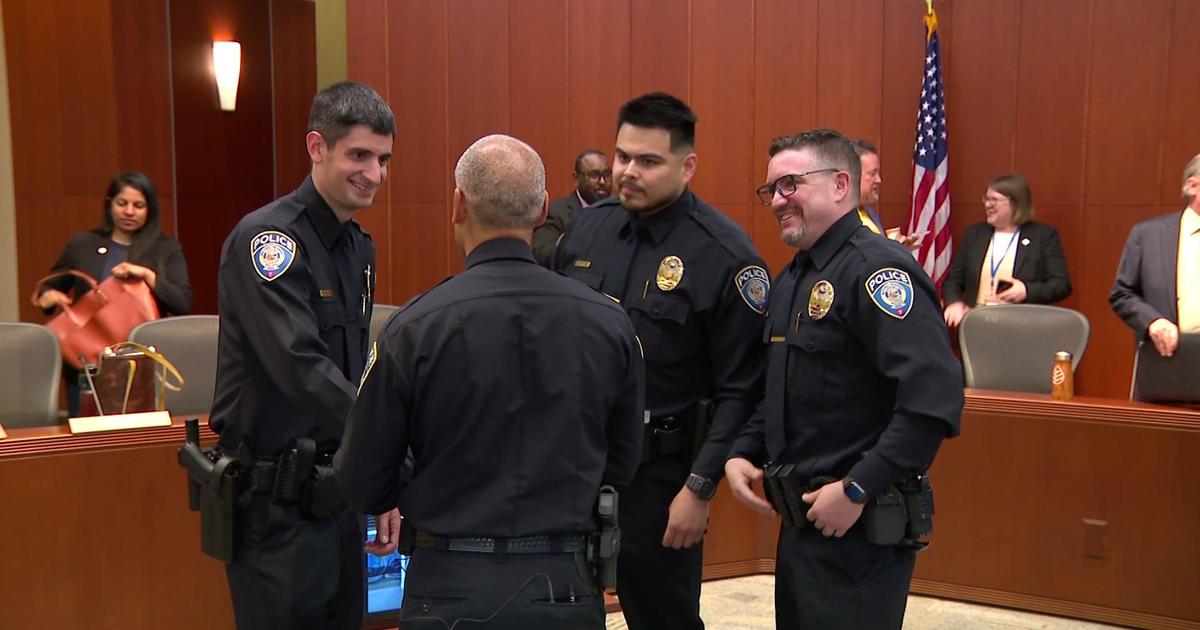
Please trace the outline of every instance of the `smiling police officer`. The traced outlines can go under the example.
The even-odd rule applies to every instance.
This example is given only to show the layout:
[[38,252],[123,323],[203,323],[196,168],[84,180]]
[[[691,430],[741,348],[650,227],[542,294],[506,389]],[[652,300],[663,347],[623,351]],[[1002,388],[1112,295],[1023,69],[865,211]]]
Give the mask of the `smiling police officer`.
[[363,606],[362,532],[356,515],[337,499],[330,467],[365,363],[375,280],[375,249],[370,237],[351,217],[370,205],[385,176],[393,145],[393,112],[372,88],[348,81],[331,86],[315,95],[305,143],[312,163],[311,175],[293,192],[245,216],[225,241],[219,271],[220,325],[216,390],[210,422],[223,452],[238,455],[241,483],[234,558],[226,567],[238,628],[359,629]]

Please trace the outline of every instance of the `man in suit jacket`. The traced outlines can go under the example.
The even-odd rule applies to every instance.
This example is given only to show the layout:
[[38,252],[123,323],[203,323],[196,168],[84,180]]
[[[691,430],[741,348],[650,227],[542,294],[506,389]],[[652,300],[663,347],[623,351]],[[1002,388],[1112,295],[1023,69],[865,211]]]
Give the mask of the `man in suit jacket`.
[[1200,333],[1200,155],[1195,155],[1184,169],[1182,192],[1188,206],[1181,212],[1175,212],[1139,223],[1133,227],[1125,245],[1114,285],[1109,296],[1109,302],[1115,313],[1130,326],[1139,341],[1148,337],[1162,356],[1171,357],[1178,345],[1180,333]]
[[577,188],[566,196],[556,199],[551,202],[545,223],[535,229],[533,235],[533,251],[538,263],[552,269],[554,256],[558,243],[562,236],[570,227],[579,211],[609,196],[611,191],[612,170],[605,154],[597,149],[588,149],[577,156],[573,173]]
[[911,251],[920,247],[922,239],[920,235],[912,236],[899,233],[899,228],[894,234],[888,234],[876,207],[879,202],[882,182],[881,171],[881,162],[878,150],[875,145],[864,139],[852,140],[851,145],[859,157],[861,166],[860,191],[861,204],[858,209],[858,214],[863,224],[874,233],[887,236],[905,246]]

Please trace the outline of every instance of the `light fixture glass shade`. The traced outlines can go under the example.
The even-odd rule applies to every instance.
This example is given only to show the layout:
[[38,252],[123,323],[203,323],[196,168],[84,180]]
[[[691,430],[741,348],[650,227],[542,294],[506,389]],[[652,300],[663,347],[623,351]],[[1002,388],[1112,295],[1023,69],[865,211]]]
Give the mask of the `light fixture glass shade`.
[[239,42],[229,41],[213,41],[213,65],[218,91],[220,107],[221,111],[235,111],[237,90],[240,74],[241,47]]

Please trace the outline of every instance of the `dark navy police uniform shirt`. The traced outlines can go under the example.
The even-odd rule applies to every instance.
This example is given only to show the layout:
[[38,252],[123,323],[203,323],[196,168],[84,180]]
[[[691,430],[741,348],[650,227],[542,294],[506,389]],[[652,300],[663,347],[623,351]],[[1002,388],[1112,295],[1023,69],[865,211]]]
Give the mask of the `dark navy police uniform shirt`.
[[770,288],[769,274],[745,231],[686,189],[678,200],[645,221],[623,208],[616,197],[600,202],[581,214],[561,242],[556,257],[556,269],[617,300],[630,317],[646,352],[646,406],[653,418],[692,414],[699,399],[710,398],[716,405],[707,439],[691,470],[714,481],[722,477],[726,453],[761,394],[765,354],[761,336]]
[[244,441],[256,457],[272,457],[284,449],[292,438],[312,437],[322,453],[335,450],[342,437],[344,420],[355,396],[355,386],[365,365],[375,278],[375,248],[369,235],[353,220],[341,224],[308,177],[296,191],[244,216],[224,243],[219,274],[219,303],[220,323],[217,379],[210,423],[224,449],[233,450]]
[[729,457],[743,457],[761,465],[766,460],[797,465],[802,480],[822,475],[852,476],[871,496],[909,475],[928,469],[943,438],[958,434],[964,400],[962,369],[951,350],[935,287],[904,246],[879,237],[863,226],[855,212],[848,212],[822,235],[809,252],[800,251],[775,280],[765,340],[770,342],[766,397],[733,447]]
[[[336,476],[345,500],[360,513],[380,514],[398,506],[407,525],[435,535],[508,537],[591,532],[597,528],[593,518],[600,483],[627,484],[633,477],[641,453],[644,371],[636,337],[626,315],[606,297],[537,265],[527,242],[501,237],[481,244],[468,255],[464,272],[441,283],[394,314],[379,335],[349,419],[345,440],[335,459]],[[411,475],[403,465],[410,447],[414,460]]]

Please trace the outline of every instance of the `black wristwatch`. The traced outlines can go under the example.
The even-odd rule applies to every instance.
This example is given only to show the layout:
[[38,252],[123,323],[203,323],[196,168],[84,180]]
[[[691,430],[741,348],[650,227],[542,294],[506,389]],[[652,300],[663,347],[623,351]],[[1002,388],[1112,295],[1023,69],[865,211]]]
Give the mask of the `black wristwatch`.
[[860,484],[849,477],[843,480],[844,489],[844,493],[853,503],[862,504],[866,502],[867,498],[867,494]]
[[701,500],[708,501],[715,495],[716,485],[713,481],[697,474],[690,473],[685,483],[685,487],[694,492]]

